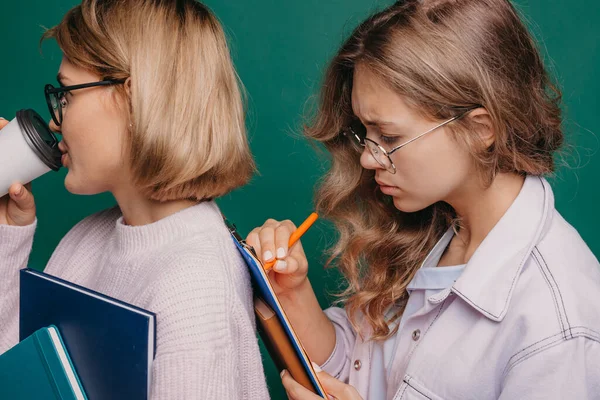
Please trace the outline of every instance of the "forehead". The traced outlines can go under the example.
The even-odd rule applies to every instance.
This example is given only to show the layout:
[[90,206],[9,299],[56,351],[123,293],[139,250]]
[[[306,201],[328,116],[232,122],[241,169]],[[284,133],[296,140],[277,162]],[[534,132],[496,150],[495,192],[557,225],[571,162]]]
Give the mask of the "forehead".
[[353,78],[352,99],[352,108],[355,115],[364,121],[393,120],[401,116],[405,118],[414,112],[408,105],[401,95],[392,88],[392,85],[386,82],[380,77],[364,66],[359,64],[355,69]]
[[101,77],[87,70],[74,65],[67,59],[64,56],[59,67],[58,76],[62,79],[60,80],[70,85],[91,82],[99,81]]

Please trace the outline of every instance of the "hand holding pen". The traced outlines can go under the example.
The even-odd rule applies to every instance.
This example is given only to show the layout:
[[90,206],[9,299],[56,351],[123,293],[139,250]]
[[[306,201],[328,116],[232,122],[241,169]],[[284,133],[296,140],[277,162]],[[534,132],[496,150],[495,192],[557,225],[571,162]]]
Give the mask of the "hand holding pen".
[[290,220],[280,221],[269,219],[262,226],[251,231],[247,237],[246,242],[253,247],[267,270],[271,270],[271,283],[277,295],[293,291],[307,280],[308,262],[299,238],[314,222],[319,217],[314,212],[298,229]]

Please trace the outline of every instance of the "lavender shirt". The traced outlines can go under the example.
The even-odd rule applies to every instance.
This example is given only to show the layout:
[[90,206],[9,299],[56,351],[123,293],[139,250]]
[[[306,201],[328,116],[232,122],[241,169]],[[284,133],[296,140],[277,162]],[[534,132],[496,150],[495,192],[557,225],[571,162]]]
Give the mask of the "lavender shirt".
[[[386,400],[433,399],[480,399],[600,399],[600,266],[597,259],[573,227],[555,210],[553,193],[547,180],[536,176],[528,176],[517,198],[475,252],[454,284],[428,297],[423,307],[405,319],[397,343],[385,390]],[[366,339],[356,333],[342,308],[331,308],[325,311],[336,329],[336,344],[331,356],[321,367],[337,378],[354,386],[365,400],[369,400],[370,385],[376,374],[374,361],[378,361],[368,322],[361,318],[357,321]],[[436,256],[433,251],[424,262],[429,263]]]
[[[408,292],[410,296],[399,323],[399,328],[395,335],[382,342],[373,343],[373,353],[372,357],[368,400],[385,400],[393,361],[397,351],[401,336],[413,334],[404,329],[406,320],[426,306],[428,298],[452,286],[462,273],[466,265],[437,267],[441,256],[455,234],[450,228],[432,251],[428,259],[417,272],[407,287]],[[389,318],[393,315],[394,311],[392,308],[388,313]],[[394,329],[396,324],[392,324],[390,328]]]

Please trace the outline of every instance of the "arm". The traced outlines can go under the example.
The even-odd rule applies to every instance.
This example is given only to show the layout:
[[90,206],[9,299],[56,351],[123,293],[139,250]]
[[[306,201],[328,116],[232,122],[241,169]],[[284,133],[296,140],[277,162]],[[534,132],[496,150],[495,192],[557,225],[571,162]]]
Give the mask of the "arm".
[[593,339],[585,337],[577,337],[577,338],[561,342],[523,359],[510,370],[504,380],[499,398],[500,400],[517,399],[529,400],[538,399],[596,399],[600,392],[600,341],[600,337]]
[[334,349],[336,341],[336,332],[333,324],[326,314],[321,308],[316,297],[309,280],[307,278],[297,289],[288,293],[278,296],[281,303],[295,331],[299,337],[308,355],[312,361],[320,365],[324,363],[328,360]]
[[268,398],[260,352],[252,320],[246,311],[227,276],[221,263],[202,260],[190,265],[170,266],[159,280],[150,308],[157,313],[157,352],[153,366],[151,400],[184,399],[244,399],[255,400]]
[[205,399],[210,400],[243,398],[240,394],[239,382],[236,378],[236,366],[229,354],[235,352],[232,347],[211,348],[207,346],[199,347],[190,351],[179,351],[172,353],[160,352],[156,357],[153,364],[151,395],[151,400],[190,399]]
[[18,343],[19,325],[18,327],[19,304],[19,270],[26,267],[31,249],[36,225],[35,221],[33,224],[25,227],[4,225],[0,224],[0,355],[13,346]]
[[353,351],[355,346],[356,338],[356,333],[348,318],[346,311],[340,308],[333,307],[326,310],[325,313],[332,323],[335,329],[335,346],[329,357],[325,362],[321,364],[321,368],[335,378],[347,384],[349,379]]
[[18,342],[19,285],[19,270],[26,267],[31,249],[36,225],[34,197],[24,185],[14,184],[9,188],[9,194],[0,198],[0,355]]
[[247,237],[247,243],[253,246],[258,256],[265,262],[277,259],[273,269],[269,271],[269,277],[272,285],[285,311],[309,356],[314,363],[321,364],[327,360],[335,347],[336,335],[334,327],[321,308],[307,276],[308,270],[308,262],[300,242],[289,248],[288,245],[290,236],[297,229],[291,221],[280,222],[268,219],[262,227],[254,229]]

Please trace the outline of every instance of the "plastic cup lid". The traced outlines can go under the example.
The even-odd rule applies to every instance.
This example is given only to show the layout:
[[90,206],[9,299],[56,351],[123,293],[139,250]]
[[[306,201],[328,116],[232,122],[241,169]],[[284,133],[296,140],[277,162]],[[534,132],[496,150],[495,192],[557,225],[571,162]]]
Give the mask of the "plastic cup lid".
[[16,117],[24,137],[31,148],[46,165],[54,171],[58,171],[62,165],[61,160],[62,155],[58,147],[58,140],[47,124],[38,113],[31,109],[27,109],[18,111]]

